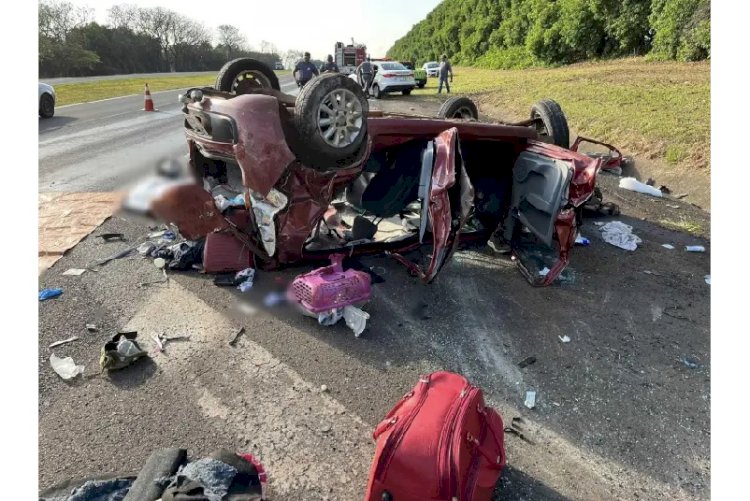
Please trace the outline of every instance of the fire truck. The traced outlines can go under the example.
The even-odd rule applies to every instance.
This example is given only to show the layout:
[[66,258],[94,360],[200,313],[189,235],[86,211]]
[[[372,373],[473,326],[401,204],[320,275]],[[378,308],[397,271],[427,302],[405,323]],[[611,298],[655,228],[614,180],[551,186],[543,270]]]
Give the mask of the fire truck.
[[365,61],[366,55],[366,45],[355,43],[354,39],[352,39],[352,44],[346,45],[342,42],[337,42],[335,46],[335,55],[334,60],[342,74],[349,74],[354,73],[356,69],[361,63]]

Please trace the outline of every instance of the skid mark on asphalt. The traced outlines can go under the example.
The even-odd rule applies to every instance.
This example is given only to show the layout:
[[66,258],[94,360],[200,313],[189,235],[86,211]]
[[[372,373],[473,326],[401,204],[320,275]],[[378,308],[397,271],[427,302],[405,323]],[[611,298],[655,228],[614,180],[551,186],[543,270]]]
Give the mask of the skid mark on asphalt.
[[[302,379],[300,375],[252,340],[254,327],[249,327],[233,348],[228,346],[227,338],[235,326],[226,318],[173,281],[169,288],[155,292],[125,328],[139,330],[145,339],[158,332],[171,336],[190,334],[190,341],[167,343],[165,354],[153,358],[161,371],[183,379],[194,401],[185,403],[199,407],[210,426],[216,426],[237,437],[237,450],[245,449],[257,455],[269,472],[270,486],[277,499],[324,499],[348,501],[362,496],[373,451],[370,427],[336,400]],[[194,423],[183,423],[189,433]],[[263,320],[258,316],[257,328],[262,328]]]

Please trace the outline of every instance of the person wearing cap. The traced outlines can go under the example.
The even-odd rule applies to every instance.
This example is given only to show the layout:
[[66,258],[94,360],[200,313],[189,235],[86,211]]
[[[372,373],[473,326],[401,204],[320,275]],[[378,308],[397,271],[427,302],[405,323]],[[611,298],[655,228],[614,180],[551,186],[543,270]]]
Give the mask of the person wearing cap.
[[448,81],[448,76],[450,73],[450,80],[452,84],[453,78],[453,74],[451,65],[446,55],[444,53],[441,57],[441,61],[439,69],[439,85],[438,94],[440,94],[444,83],[447,93],[450,93],[450,87]]
[[333,60],[333,56],[328,54],[327,58],[327,62],[321,65],[320,70],[320,74],[327,73],[339,73],[339,69],[337,65]]
[[298,62],[294,70],[295,79],[299,87],[302,87],[314,77],[319,75],[318,68],[310,60],[310,53],[305,51],[303,60]]

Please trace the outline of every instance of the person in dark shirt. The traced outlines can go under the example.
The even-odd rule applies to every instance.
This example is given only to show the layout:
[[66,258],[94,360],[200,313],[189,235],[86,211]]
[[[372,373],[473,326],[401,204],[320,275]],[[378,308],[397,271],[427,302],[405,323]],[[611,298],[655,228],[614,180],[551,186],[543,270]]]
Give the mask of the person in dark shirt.
[[333,60],[332,54],[327,56],[327,62],[320,66],[320,72],[321,74],[329,72],[332,73],[339,73],[339,69],[337,65]]
[[296,81],[299,87],[302,87],[314,77],[319,75],[318,69],[310,60],[310,53],[305,51],[303,60],[297,63],[295,67],[294,73]]
[[451,65],[445,53],[441,58],[442,60],[440,64],[439,71],[439,86],[438,93],[440,94],[442,90],[443,85],[445,85],[447,93],[450,93],[450,88],[448,80],[448,76],[450,75],[450,81],[452,84],[453,78],[453,74]]
[[373,81],[374,77],[373,65],[372,65],[370,56],[367,56],[366,60],[362,62],[356,71],[359,76],[359,79],[362,85],[366,95],[369,96],[369,91]]

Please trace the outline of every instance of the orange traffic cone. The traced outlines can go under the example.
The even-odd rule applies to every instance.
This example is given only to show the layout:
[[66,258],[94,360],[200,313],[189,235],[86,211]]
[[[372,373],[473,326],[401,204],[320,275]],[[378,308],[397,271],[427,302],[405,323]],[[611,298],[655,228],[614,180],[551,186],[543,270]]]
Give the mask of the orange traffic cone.
[[143,111],[159,111],[155,109],[154,105],[149,89],[147,82],[145,85],[145,102]]

